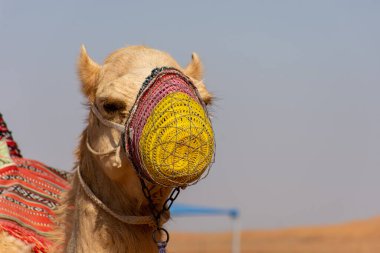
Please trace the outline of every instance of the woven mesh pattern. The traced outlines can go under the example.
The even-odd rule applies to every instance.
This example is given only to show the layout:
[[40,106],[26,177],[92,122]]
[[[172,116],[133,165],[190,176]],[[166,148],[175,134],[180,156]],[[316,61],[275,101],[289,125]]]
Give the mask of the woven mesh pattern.
[[[69,173],[64,171],[60,172],[40,162],[15,156],[11,157],[4,140],[0,140],[0,232],[4,231],[28,244],[32,245],[32,252],[37,253],[46,253],[48,248],[52,243],[47,236],[53,229],[55,216],[54,210],[60,202],[62,192],[69,189],[69,185],[68,181]],[[0,252],[3,252],[1,248]]]
[[214,133],[205,106],[192,82],[179,71],[171,68],[161,68],[152,71],[152,75],[147,78],[130,113],[126,128],[126,149],[138,173],[146,179],[164,186],[183,186],[191,184],[199,180],[204,172],[210,167],[214,157]]

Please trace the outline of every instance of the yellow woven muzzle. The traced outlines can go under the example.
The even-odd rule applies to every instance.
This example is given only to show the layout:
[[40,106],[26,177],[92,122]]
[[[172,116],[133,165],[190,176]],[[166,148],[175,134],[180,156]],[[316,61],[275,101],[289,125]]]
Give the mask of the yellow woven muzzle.
[[210,122],[205,112],[200,104],[186,94],[179,92],[175,92],[170,94],[160,101],[148,119],[143,131],[140,141],[140,152],[142,156],[142,160],[152,178],[157,182],[164,185],[185,185],[198,179],[203,173],[211,162],[213,157],[214,149],[213,133]]
[[[160,185],[173,187],[189,185],[198,181],[213,162],[215,147],[213,129],[205,107],[192,83],[177,70],[164,68],[154,76],[140,94],[135,106],[127,123],[127,149],[135,167],[141,176]],[[145,100],[146,107],[141,107]]]

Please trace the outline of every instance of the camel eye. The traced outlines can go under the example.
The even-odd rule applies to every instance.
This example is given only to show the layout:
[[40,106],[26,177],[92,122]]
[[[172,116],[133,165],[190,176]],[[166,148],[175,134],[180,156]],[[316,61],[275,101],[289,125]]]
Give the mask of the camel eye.
[[105,102],[103,105],[103,107],[104,111],[110,114],[115,113],[121,110],[123,110],[125,106],[124,103],[120,102],[113,101],[111,102]]

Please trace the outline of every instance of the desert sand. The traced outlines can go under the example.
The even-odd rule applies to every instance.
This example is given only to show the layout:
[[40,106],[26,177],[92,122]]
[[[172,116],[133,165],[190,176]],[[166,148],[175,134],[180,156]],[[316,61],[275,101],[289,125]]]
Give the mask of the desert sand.
[[[241,253],[380,253],[380,217],[376,217],[367,220],[355,221],[343,224],[335,225],[308,227],[303,227],[273,230],[262,230],[242,231],[241,238]],[[200,253],[213,252],[224,253],[231,252],[231,233],[227,232],[221,233],[195,233],[173,232],[171,238],[169,245],[169,252],[176,253]]]

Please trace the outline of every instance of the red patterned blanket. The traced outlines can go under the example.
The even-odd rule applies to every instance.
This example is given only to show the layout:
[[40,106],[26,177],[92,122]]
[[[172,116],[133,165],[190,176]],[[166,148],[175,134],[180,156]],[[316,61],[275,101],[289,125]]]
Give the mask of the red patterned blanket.
[[68,181],[69,173],[60,171],[34,160],[22,158],[16,143],[14,141],[0,113],[0,231],[5,231],[29,244],[34,245],[33,250],[35,253],[46,252],[48,247],[51,243],[46,237],[47,233],[52,230],[54,214],[53,211],[59,203],[61,192],[69,188]]

